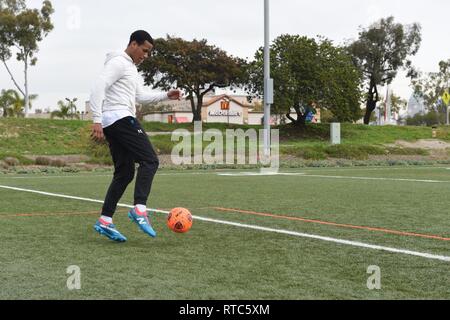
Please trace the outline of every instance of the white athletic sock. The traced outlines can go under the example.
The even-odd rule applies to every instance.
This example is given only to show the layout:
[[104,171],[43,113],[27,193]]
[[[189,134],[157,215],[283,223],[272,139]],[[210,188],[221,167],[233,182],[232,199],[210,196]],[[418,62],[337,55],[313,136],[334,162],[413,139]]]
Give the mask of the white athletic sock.
[[113,219],[111,217],[103,216],[102,214],[101,218],[102,220],[110,224],[113,223]]
[[140,213],[146,213],[146,206],[144,205],[138,205],[140,204],[136,205],[136,207]]

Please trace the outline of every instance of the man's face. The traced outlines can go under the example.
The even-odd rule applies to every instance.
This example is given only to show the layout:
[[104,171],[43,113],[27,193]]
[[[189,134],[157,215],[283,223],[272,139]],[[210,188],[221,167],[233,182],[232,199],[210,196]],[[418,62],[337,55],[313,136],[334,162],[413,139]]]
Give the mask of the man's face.
[[130,44],[131,48],[131,59],[132,57],[134,63],[137,65],[141,64],[144,60],[148,58],[153,48],[153,46],[150,42],[146,41],[141,45],[140,45],[136,42],[134,41]]

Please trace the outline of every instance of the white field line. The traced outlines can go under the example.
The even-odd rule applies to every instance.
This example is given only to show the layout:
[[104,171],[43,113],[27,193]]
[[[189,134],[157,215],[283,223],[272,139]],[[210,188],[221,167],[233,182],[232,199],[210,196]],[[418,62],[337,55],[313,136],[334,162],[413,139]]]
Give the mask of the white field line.
[[447,167],[425,166],[373,166],[366,167],[324,167],[320,168],[306,167],[301,168],[302,171],[377,171],[390,170],[388,171],[395,170],[430,170],[434,169],[445,170],[450,170],[450,168]]
[[[0,188],[5,189],[25,192],[55,197],[68,199],[84,201],[88,202],[99,203],[103,204],[104,201],[93,199],[81,197],[73,196],[71,196],[60,194],[45,192],[35,190],[12,187],[8,186],[0,185]],[[154,209],[149,209],[149,211],[168,214],[170,212]],[[118,206],[123,207],[129,208],[133,208],[133,206],[119,203]]]
[[[446,262],[450,262],[450,256],[435,255],[433,254],[388,247],[340,239],[310,234],[296,232],[287,230],[270,228],[221,220],[208,218],[199,216],[194,216],[194,219],[202,221],[226,225],[255,230],[287,235],[318,240],[357,247],[407,255],[442,261]],[[0,188],[11,190],[31,193],[55,197],[84,201],[99,203],[103,203],[104,201],[80,197],[71,196],[40,191],[20,188],[0,185]],[[168,211],[149,209],[149,211],[168,214]],[[117,205],[121,207],[132,208],[133,206],[122,204]]]
[[[399,168],[386,167],[366,168],[346,168],[304,168],[299,172],[288,171],[275,173],[261,173],[258,171],[239,172],[215,171],[198,172],[200,171],[188,172],[170,172],[157,173],[157,176],[197,175],[208,175],[231,176],[257,176],[280,175],[290,176],[303,175],[320,177],[343,178],[355,179],[382,180],[405,181],[420,182],[445,183],[450,181],[436,180],[423,180],[392,178],[383,178],[361,177],[341,176],[317,175],[313,174],[314,172],[351,171],[370,171],[391,170],[412,169],[403,167]],[[74,175],[53,175],[31,176],[4,176],[0,175],[0,179],[4,178],[7,179],[41,179],[64,178],[96,177],[112,177],[113,173],[108,174],[90,174],[86,173]],[[439,169],[450,170],[450,168],[444,167],[414,167],[414,170],[421,169]]]
[[446,180],[436,180],[416,179],[396,178],[374,177],[367,177],[345,176],[323,175],[319,175],[303,173],[271,173],[243,172],[238,173],[219,173],[216,175],[223,176],[237,177],[248,176],[291,176],[314,177],[321,178],[338,179],[342,179],[365,180],[391,181],[412,182],[437,183],[450,183],[450,180],[444,181]]
[[450,169],[450,168],[446,167],[438,166],[424,166],[419,165],[415,166],[378,166],[356,167],[329,167],[315,168],[307,167],[301,168],[306,170],[329,171],[337,171],[341,170],[358,171],[358,170],[365,171],[388,170],[416,170],[443,169]]
[[448,181],[442,180],[436,180],[416,179],[396,178],[374,177],[366,177],[344,176],[339,176],[325,175],[321,175],[305,174],[301,176],[308,177],[326,178],[337,179],[342,179],[363,180],[368,180],[389,181],[393,181],[410,182],[414,182],[435,183],[450,183],[449,179]]
[[[450,180],[437,180],[415,179],[392,178],[374,177],[366,177],[344,176],[322,175],[317,175],[305,173],[284,172],[276,173],[245,172],[237,173],[220,173],[215,172],[211,173],[171,173],[157,174],[157,176],[166,176],[189,175],[213,175],[233,177],[241,177],[248,176],[246,177],[267,176],[294,176],[315,177],[319,178],[340,179],[367,180],[392,181],[414,182],[437,183],[450,183]],[[71,178],[99,177],[108,177],[112,178],[112,174],[108,175],[80,175],[58,176],[36,176],[6,177],[0,177],[1,178],[18,180],[27,179],[48,179]]]
[[[268,173],[254,172],[238,172],[240,173],[225,172],[221,173],[217,172],[203,173],[188,172],[186,173],[165,173],[157,174],[157,176],[167,176],[190,175],[215,175],[229,177],[237,177],[280,176],[297,176],[322,178],[333,179],[367,180],[378,181],[387,181],[410,182],[437,183],[450,183],[450,180],[438,180],[416,179],[397,178],[375,177],[340,176],[332,175],[322,175],[310,174],[303,172],[297,172],[299,173],[291,172]],[[40,176],[28,177],[24,176],[20,177],[4,177],[0,176],[0,178],[11,179],[43,179],[66,178],[102,177],[112,177],[112,174],[108,175],[80,175],[58,176]]]

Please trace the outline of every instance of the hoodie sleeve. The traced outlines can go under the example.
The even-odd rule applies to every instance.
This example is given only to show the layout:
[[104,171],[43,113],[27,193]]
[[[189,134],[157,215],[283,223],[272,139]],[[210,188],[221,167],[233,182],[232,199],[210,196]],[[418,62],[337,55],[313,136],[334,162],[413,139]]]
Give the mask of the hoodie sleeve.
[[124,63],[119,59],[112,59],[106,63],[102,72],[95,82],[92,88],[89,102],[93,115],[93,119],[94,123],[102,123],[102,110],[103,102],[105,98],[105,93],[108,88],[117,81],[124,75],[125,67]]
[[146,104],[155,103],[169,99],[167,93],[154,93],[145,91],[141,82],[138,82],[136,92],[136,101],[141,104]]

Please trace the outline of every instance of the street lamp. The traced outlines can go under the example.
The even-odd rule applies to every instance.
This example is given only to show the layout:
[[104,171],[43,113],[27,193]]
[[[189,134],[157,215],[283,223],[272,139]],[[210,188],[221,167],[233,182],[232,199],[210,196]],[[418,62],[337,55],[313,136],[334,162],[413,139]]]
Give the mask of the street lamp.
[[264,0],[264,31],[265,35],[264,54],[264,154],[266,157],[270,156],[271,147],[270,142],[270,122],[271,106],[274,102],[273,95],[273,87],[274,89],[273,79],[270,78],[270,27],[270,19],[269,0]]

